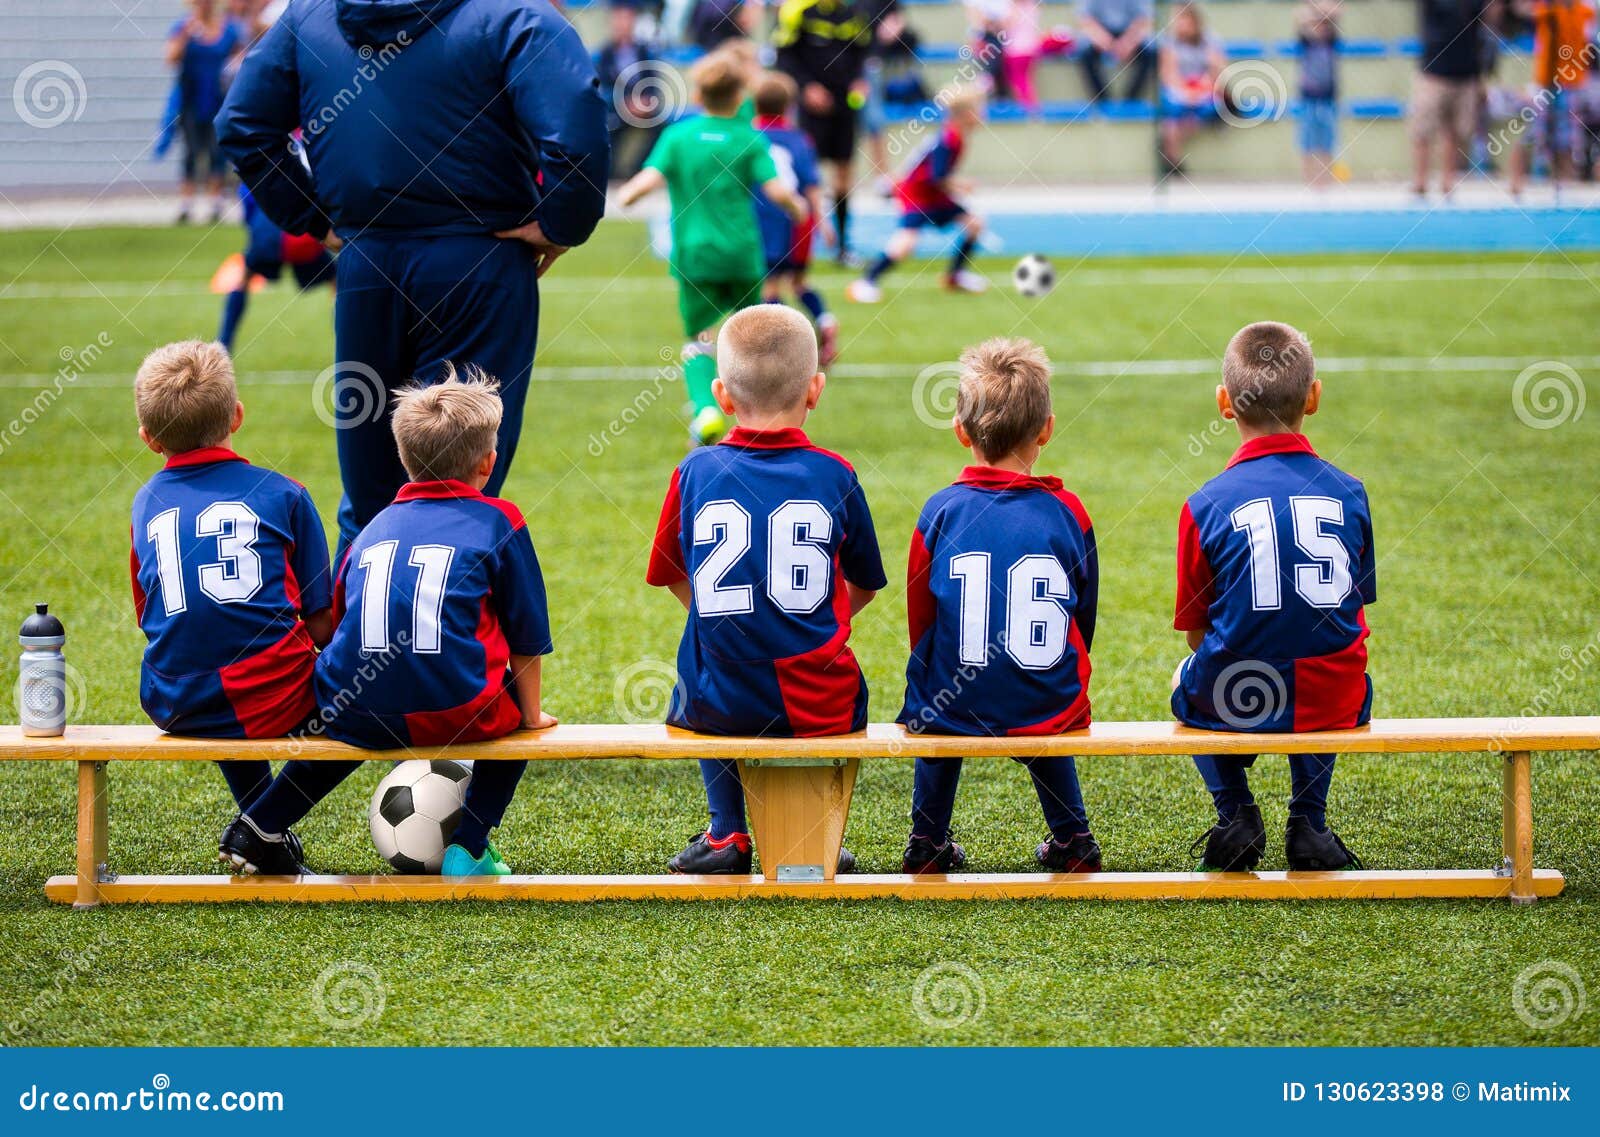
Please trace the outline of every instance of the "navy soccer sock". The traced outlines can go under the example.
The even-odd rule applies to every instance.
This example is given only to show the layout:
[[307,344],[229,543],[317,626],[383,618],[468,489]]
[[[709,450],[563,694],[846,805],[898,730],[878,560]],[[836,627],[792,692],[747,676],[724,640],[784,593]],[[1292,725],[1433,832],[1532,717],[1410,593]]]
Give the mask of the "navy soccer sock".
[[1219,820],[1224,824],[1230,823],[1240,807],[1255,802],[1248,781],[1247,768],[1255,759],[1227,756],[1195,755],[1193,760],[1213,797]]
[[880,254],[866,272],[865,278],[869,283],[874,283],[895,264],[886,252]]
[[850,215],[849,202],[849,194],[839,194],[834,200],[832,213],[834,226],[838,242],[838,249],[841,255],[845,254],[850,248],[848,235]]
[[1053,838],[1063,843],[1080,834],[1088,833],[1090,828],[1074,761],[1071,755],[1025,760],[1021,762],[1029,771],[1047,823]]
[[720,840],[734,833],[748,832],[745,814],[745,799],[737,761],[725,759],[702,759],[699,763],[710,813],[710,833],[713,839]]
[[956,248],[950,264],[949,273],[953,276],[969,267],[971,262],[971,255],[977,243],[975,238],[968,236],[963,236]]
[[238,328],[244,314],[248,299],[247,289],[240,289],[229,293],[225,299],[222,318],[217,338],[218,342],[231,353]]
[[242,760],[238,761],[220,761],[216,763],[240,812],[246,812],[270,785],[273,776],[270,764],[267,760]]
[[1325,811],[1335,763],[1335,754],[1301,754],[1289,756],[1291,779],[1291,796],[1288,816],[1305,818],[1313,828],[1320,831],[1326,827]]
[[819,322],[827,313],[825,302],[818,292],[808,287],[802,290],[798,295],[799,300],[814,322]]
[[962,769],[962,758],[937,759],[918,758],[915,763],[912,814],[912,834],[925,837],[939,846],[948,840],[955,797]]
[[481,858],[486,851],[490,831],[499,825],[514,796],[516,788],[527,766],[527,761],[486,761],[475,762],[472,777],[469,783],[463,809],[450,843],[459,845],[475,858]]
[[329,794],[360,765],[360,761],[317,761],[293,760],[286,763],[277,776],[245,812],[261,833],[269,835],[279,835],[306,816],[314,806]]

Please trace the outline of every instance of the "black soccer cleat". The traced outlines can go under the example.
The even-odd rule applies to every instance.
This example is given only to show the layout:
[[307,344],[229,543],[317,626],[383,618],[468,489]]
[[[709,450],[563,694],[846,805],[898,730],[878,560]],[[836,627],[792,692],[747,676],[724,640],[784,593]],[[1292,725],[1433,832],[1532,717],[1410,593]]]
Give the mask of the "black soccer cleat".
[[854,872],[857,866],[856,856],[848,848],[841,846],[836,868],[836,874],[846,874]]
[[1252,803],[1239,807],[1232,820],[1226,824],[1218,822],[1191,846],[1190,855],[1195,855],[1204,846],[1199,867],[1201,872],[1252,872],[1264,857],[1266,841],[1264,825],[1258,804]]
[[1347,848],[1337,834],[1329,828],[1316,831],[1304,817],[1290,817],[1286,827],[1285,842],[1288,865],[1291,871],[1333,871],[1363,868],[1361,860]]
[[936,844],[930,838],[914,834],[909,838],[902,862],[902,872],[908,874],[942,874],[960,870],[966,863],[967,858],[963,848],[951,838],[947,838],[943,844]]
[[1040,866],[1048,871],[1058,873],[1087,873],[1100,871],[1102,864],[1101,850],[1091,834],[1077,834],[1065,843],[1053,838],[1039,845],[1036,850],[1036,859]]
[[752,868],[752,842],[747,833],[734,833],[721,840],[713,840],[707,830],[696,835],[684,849],[669,860],[668,867],[672,873],[699,875],[749,875]]
[[235,871],[245,875],[275,875],[298,876],[307,874],[298,854],[298,838],[292,844],[287,836],[270,837],[263,835],[253,822],[241,813],[225,830],[219,843],[219,860]]

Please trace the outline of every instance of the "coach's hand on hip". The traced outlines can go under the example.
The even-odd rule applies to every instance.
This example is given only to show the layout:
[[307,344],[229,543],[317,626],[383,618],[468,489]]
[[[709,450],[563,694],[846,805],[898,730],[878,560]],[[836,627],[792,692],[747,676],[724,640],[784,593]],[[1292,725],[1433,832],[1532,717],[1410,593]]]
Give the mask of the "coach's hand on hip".
[[559,257],[569,251],[567,246],[557,245],[547,239],[538,221],[532,221],[518,228],[496,232],[495,236],[500,238],[521,240],[534,248],[539,258],[537,276],[542,277]]

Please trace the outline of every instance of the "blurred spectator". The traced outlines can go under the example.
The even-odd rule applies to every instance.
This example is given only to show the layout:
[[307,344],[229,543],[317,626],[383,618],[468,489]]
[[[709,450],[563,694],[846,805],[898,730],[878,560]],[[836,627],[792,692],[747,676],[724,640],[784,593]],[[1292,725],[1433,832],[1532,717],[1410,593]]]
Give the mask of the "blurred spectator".
[[1154,0],[1083,0],[1078,15],[1079,31],[1087,41],[1081,59],[1091,100],[1098,102],[1110,95],[1110,82],[1104,72],[1108,63],[1116,69],[1115,74],[1129,73],[1124,97],[1129,100],[1140,100],[1149,80],[1155,60],[1151,47],[1154,7]]
[[864,6],[872,37],[864,69],[867,88],[865,104],[862,109],[861,125],[867,136],[868,156],[887,193],[892,187],[888,180],[890,165],[885,134],[887,127],[887,104],[917,105],[927,101],[928,93],[922,81],[916,50],[919,42],[917,34],[908,24],[899,0],[865,0]]
[[637,173],[672,109],[663,105],[664,73],[655,47],[637,40],[638,9],[631,3],[612,1],[607,14],[608,40],[595,54],[595,67],[602,94],[608,101],[608,127],[612,153],[610,179],[623,182]]
[[1296,15],[1299,56],[1299,139],[1305,181],[1312,186],[1322,186],[1332,180],[1333,155],[1336,148],[1338,113],[1338,55],[1340,43],[1339,21],[1341,13],[1337,0],[1311,0],[1300,8]]
[[178,224],[190,221],[198,180],[204,175],[211,200],[211,220],[220,221],[224,206],[222,194],[227,164],[219,148],[213,123],[224,96],[224,73],[230,62],[248,43],[248,31],[231,18],[219,0],[190,0],[188,15],[174,23],[167,42],[165,62],[177,72],[170,117],[174,119],[183,144]]
[[1006,25],[1010,12],[1010,0],[966,0],[965,6],[973,44],[974,58],[983,69],[985,88],[990,96],[997,99],[1011,98],[1012,93],[1007,77],[1004,65]]
[[1006,84],[1014,98],[1030,116],[1037,115],[1042,108],[1033,81],[1034,67],[1041,56],[1070,50],[1076,42],[1068,29],[1045,30],[1042,25],[1043,0],[1009,0],[1003,31],[1003,61]]
[[1463,154],[1472,139],[1479,114],[1483,60],[1484,16],[1490,0],[1418,0],[1422,50],[1409,107],[1414,163],[1413,192],[1426,196],[1431,158],[1437,151],[1442,194],[1451,194],[1458,179]]
[[751,37],[758,25],[762,6],[759,0],[696,0],[690,11],[687,32],[688,40],[705,51],[713,50],[730,39]]
[[[1537,92],[1537,114],[1534,124],[1536,142],[1546,154],[1552,181],[1557,185],[1573,176],[1575,151],[1580,149],[1581,125],[1578,118],[1575,93],[1583,87],[1592,67],[1595,8],[1588,0],[1529,0],[1520,6],[1534,25],[1533,82]],[[1513,151],[1513,193],[1520,189],[1515,157],[1526,153],[1520,148]]]
[[1159,63],[1161,90],[1161,154],[1168,174],[1183,172],[1183,158],[1188,141],[1201,125],[1219,120],[1217,84],[1227,61],[1222,40],[1206,30],[1203,13],[1198,4],[1185,3],[1176,10],[1160,42]]

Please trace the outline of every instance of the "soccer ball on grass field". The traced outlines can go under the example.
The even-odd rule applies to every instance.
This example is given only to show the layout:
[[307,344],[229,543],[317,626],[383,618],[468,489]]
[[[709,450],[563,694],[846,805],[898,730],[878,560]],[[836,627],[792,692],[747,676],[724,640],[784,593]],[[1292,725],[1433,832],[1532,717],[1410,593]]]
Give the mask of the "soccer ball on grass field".
[[378,783],[369,807],[369,828],[376,851],[398,872],[412,874],[439,874],[446,847],[462,811],[471,774],[470,762],[413,759],[400,762]]
[[1023,296],[1033,298],[1043,297],[1052,290],[1056,282],[1056,274],[1054,268],[1045,257],[1035,254],[1030,254],[1019,261],[1013,271],[1013,282],[1016,289]]

